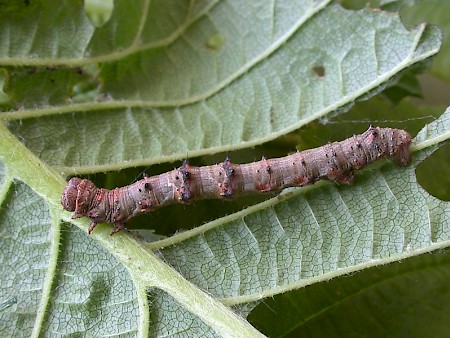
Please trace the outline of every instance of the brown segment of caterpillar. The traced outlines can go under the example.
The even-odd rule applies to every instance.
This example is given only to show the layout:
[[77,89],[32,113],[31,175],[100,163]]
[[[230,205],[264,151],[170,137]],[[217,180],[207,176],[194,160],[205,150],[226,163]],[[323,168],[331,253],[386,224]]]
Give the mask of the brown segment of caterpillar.
[[91,221],[88,232],[90,234],[98,223],[105,222],[114,224],[113,234],[125,228],[126,222],[135,216],[173,203],[188,203],[195,199],[229,198],[249,193],[276,191],[286,187],[310,185],[323,178],[341,184],[351,184],[354,179],[354,172],[381,158],[392,157],[399,165],[406,166],[409,162],[411,137],[405,130],[388,128],[370,127],[366,132],[339,142],[334,142],[317,148],[295,153],[281,158],[267,159],[263,157],[261,161],[244,164],[233,164],[228,156],[221,164],[198,167],[191,166],[187,160],[177,169],[155,176],[146,176],[141,180],[127,186],[110,190],[96,187],[90,180],[74,177],[70,179],[61,197],[61,202],[65,210],[74,212],[72,218],[87,216]]

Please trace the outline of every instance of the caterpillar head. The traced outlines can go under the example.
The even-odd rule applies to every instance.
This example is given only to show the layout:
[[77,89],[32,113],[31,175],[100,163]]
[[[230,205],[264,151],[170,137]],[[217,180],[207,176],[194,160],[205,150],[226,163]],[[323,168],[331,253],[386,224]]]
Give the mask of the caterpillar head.
[[68,182],[61,197],[61,203],[64,209],[68,211],[76,211],[72,218],[78,218],[86,215],[89,210],[89,207],[92,201],[93,195],[96,191],[96,187],[93,182],[87,179],[83,179],[75,177],[73,177]]
[[78,187],[82,179],[76,177],[72,177],[67,184],[61,197],[61,203],[64,209],[68,211],[75,211],[76,207],[76,203],[78,194]]

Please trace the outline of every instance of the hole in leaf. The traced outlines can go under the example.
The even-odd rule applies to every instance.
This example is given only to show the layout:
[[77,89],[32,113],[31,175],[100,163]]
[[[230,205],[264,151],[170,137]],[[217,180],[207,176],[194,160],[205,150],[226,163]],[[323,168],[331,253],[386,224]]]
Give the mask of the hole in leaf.
[[110,18],[112,14],[114,7],[114,0],[86,0],[84,6],[87,16],[92,24],[96,27],[100,27],[104,25]]
[[317,77],[321,79],[323,79],[325,75],[325,68],[323,66],[319,65],[312,67],[312,70]]
[[435,152],[428,158],[417,166],[416,173],[419,184],[430,194],[444,201],[450,201],[450,158],[448,155],[450,151],[450,143],[447,143]]

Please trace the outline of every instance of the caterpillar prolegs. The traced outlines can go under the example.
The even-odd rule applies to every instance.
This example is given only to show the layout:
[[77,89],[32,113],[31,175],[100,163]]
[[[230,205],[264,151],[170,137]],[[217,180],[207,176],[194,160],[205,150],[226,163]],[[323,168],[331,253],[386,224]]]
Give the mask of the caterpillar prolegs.
[[400,165],[407,165],[410,157],[409,148],[411,137],[406,131],[398,129],[371,127],[366,132],[339,142],[330,143],[323,146],[279,158],[267,159],[263,157],[261,161],[244,164],[233,164],[228,157],[220,164],[198,167],[190,166],[186,159],[179,168],[162,174],[144,178],[130,185],[110,190],[96,187],[90,180],[74,177],[70,179],[62,195],[61,202],[64,208],[69,211],[74,211],[72,218],[87,216],[91,221],[89,228],[89,235],[99,222],[114,223],[113,234],[125,228],[126,222],[136,215],[150,211],[163,206],[175,203],[188,203],[195,199],[228,198],[235,197],[246,193],[275,191],[287,187],[308,185],[324,178],[340,184],[351,184],[354,179],[354,172],[381,158],[391,157]]

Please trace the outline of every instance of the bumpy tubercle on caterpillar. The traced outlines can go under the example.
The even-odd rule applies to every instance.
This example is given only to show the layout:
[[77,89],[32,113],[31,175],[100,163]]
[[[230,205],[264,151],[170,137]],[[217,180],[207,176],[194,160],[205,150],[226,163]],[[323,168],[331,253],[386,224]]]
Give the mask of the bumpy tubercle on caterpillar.
[[381,158],[392,157],[399,165],[406,166],[410,158],[409,148],[412,138],[406,131],[399,129],[371,127],[366,132],[339,142],[329,143],[320,147],[299,152],[281,158],[267,159],[263,157],[261,161],[244,164],[233,164],[228,157],[220,164],[198,167],[190,166],[187,160],[177,169],[158,175],[144,178],[130,185],[112,190],[96,187],[92,181],[75,177],[70,179],[61,197],[61,202],[65,210],[74,211],[73,219],[87,216],[91,221],[88,232],[90,234],[98,223],[105,222],[115,224],[111,235],[126,228],[126,222],[137,215],[174,203],[188,203],[196,199],[231,198],[247,193],[270,192],[293,186],[303,186],[312,184],[321,179],[326,179],[341,184],[351,184],[354,179],[354,172]]

